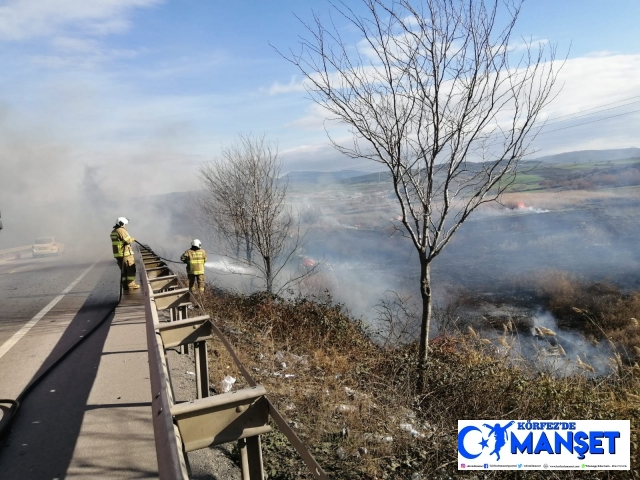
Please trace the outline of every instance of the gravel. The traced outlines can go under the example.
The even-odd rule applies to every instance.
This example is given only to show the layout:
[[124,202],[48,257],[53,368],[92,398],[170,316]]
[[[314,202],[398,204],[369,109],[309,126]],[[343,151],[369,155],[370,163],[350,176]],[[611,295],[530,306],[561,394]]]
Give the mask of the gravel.
[[[194,480],[233,480],[242,478],[240,468],[229,458],[235,444],[230,443],[194,451],[187,454],[191,472],[190,478]],[[178,403],[191,400],[196,398],[196,384],[195,375],[191,374],[195,371],[195,363],[193,357],[193,347],[191,346],[189,355],[180,355],[176,349],[171,348],[166,351],[168,366],[170,373],[175,402]]]

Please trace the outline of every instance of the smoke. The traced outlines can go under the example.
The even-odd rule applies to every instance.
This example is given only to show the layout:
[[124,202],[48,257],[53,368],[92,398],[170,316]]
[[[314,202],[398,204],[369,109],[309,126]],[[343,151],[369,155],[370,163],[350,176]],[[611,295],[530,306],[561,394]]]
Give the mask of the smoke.
[[[122,142],[108,142],[99,148],[67,135],[46,115],[41,122],[28,117],[7,105],[0,103],[0,210],[4,227],[0,234],[0,249],[33,244],[35,237],[54,236],[58,241],[66,244],[68,256],[93,257],[111,252],[109,234],[117,217],[124,216],[130,219],[131,235],[158,248],[169,248],[176,244],[176,235],[188,238],[187,248],[194,229],[190,223],[178,221],[188,216],[189,205],[157,197],[163,192],[182,189],[193,189],[197,183],[191,167],[197,160],[174,151],[165,144],[132,140],[125,137]],[[160,128],[155,135],[174,139],[180,132],[170,134]],[[96,125],[88,125],[95,134]]]
[[208,261],[205,263],[205,267],[214,271],[219,274],[229,274],[252,275],[256,275],[257,273],[246,267],[239,265],[237,265],[227,260],[228,259],[221,258],[214,261]]
[[[519,333],[513,350],[525,358],[536,358],[544,368],[559,374],[584,373],[606,374],[610,371],[611,345],[604,343],[594,345],[577,332],[560,329],[552,315],[541,309],[542,300],[532,279],[541,272],[551,269],[571,272],[584,282],[609,281],[627,291],[640,288],[639,261],[635,240],[640,233],[640,197],[627,191],[585,191],[509,194],[503,204],[490,204],[475,213],[457,232],[452,241],[432,265],[432,284],[436,304],[443,308],[456,297],[455,292],[466,290],[494,305],[511,305],[527,309],[530,325]],[[376,307],[389,289],[406,297],[418,298],[419,263],[412,242],[402,235],[403,227],[397,221],[398,213],[390,185],[374,180],[354,186],[346,183],[329,186],[311,184],[294,192],[291,199],[310,220],[310,239],[304,253],[308,257],[325,259],[320,275],[325,275],[332,288],[334,299],[376,328]],[[535,328],[553,331],[556,335],[541,335]]]
[[497,342],[498,348],[515,359],[523,358],[535,360],[536,366],[551,373],[562,376],[577,374],[587,374],[605,375],[611,372],[614,353],[610,344],[606,343],[595,344],[576,332],[560,329],[554,316],[549,312],[543,309],[536,309],[530,313],[530,326],[527,330],[515,332],[504,332],[500,335],[489,335],[495,340],[502,336],[506,341]]
[[92,205],[95,211],[100,214],[106,214],[114,209],[116,202],[108,195],[100,181],[100,167],[96,166],[84,165],[84,176],[82,181],[80,194],[82,199]]

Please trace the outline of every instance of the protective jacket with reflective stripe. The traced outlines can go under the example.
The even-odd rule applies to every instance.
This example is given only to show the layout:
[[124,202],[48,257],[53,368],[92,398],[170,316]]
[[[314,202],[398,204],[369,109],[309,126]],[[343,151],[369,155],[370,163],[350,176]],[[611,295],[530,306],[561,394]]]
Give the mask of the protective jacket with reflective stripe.
[[114,258],[119,258],[126,257],[133,254],[130,244],[133,243],[133,239],[129,235],[127,231],[124,227],[117,227],[117,225],[111,233],[112,248],[113,252]]
[[207,260],[207,255],[205,250],[201,248],[192,248],[184,252],[184,253],[181,257],[181,261],[187,264],[187,273],[195,275],[204,275],[204,265]]

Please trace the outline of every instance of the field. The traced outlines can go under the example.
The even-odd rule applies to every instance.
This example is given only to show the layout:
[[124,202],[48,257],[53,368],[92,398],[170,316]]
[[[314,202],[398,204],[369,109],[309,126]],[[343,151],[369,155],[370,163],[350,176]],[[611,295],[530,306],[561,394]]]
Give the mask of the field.
[[[398,225],[396,200],[382,174],[330,184],[292,186],[292,199],[308,232],[304,256],[323,263],[320,273],[304,284],[298,297],[245,296],[220,290],[207,296],[206,307],[218,318],[249,367],[332,478],[409,479],[449,479],[459,475],[455,457],[457,419],[471,419],[632,419],[632,471],[615,473],[563,472],[563,478],[639,478],[637,425],[640,420],[640,254],[636,243],[640,232],[640,181],[634,184],[640,161],[542,164],[520,176],[499,204],[486,205],[467,221],[432,267],[437,309],[424,385],[418,385],[415,345],[417,268],[412,244],[393,228]],[[305,469],[283,438],[277,434],[264,438],[266,471],[271,479],[306,478]],[[220,347],[212,345],[211,377],[240,376]],[[509,472],[493,472],[490,478],[516,478]],[[529,472],[528,478],[548,478],[548,472]]]
[[[452,290],[463,288],[489,295],[503,295],[514,292],[516,278],[551,268],[574,273],[584,280],[612,282],[624,289],[640,289],[639,256],[635,240],[640,234],[640,185],[629,185],[640,167],[638,159],[578,164],[538,164],[534,170],[520,176],[500,203],[485,205],[471,216],[433,265],[437,295],[445,302]],[[293,185],[293,200],[309,230],[305,256],[325,261],[324,280],[338,292],[343,291],[342,284],[349,284],[349,295],[337,296],[357,315],[367,315],[386,290],[404,291],[413,294],[418,273],[412,245],[407,238],[402,238],[402,227],[397,219],[399,210],[390,186],[383,177],[369,175],[357,184],[356,179],[315,188],[308,185],[298,189]],[[610,186],[611,178],[626,179],[621,186]],[[587,185],[590,189],[571,189],[568,185]]]

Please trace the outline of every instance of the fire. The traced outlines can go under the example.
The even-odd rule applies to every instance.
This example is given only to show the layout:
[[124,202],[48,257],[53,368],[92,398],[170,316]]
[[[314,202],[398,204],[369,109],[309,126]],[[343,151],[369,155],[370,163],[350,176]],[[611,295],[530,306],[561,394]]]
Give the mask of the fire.
[[519,209],[524,209],[526,208],[525,204],[521,201],[518,201],[516,205],[516,208]]
[[304,257],[302,261],[302,265],[305,267],[310,268],[314,266],[315,266],[316,262],[313,260],[307,257]]

